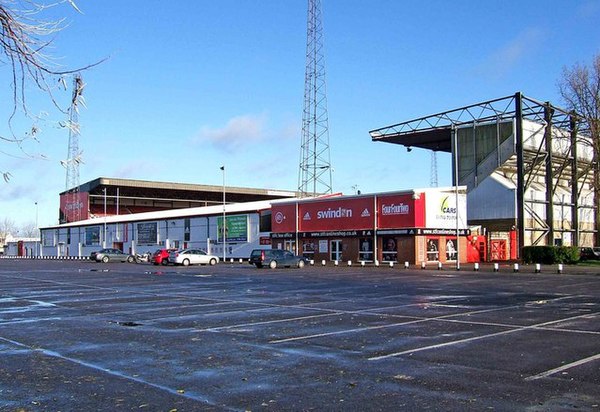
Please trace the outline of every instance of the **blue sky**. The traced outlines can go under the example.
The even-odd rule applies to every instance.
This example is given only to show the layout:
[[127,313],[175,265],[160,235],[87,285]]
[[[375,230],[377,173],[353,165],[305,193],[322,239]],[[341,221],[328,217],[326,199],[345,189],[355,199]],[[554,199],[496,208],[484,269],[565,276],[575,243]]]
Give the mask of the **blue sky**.
[[[101,0],[76,0],[82,15],[65,5],[50,10],[45,17],[65,16],[68,26],[56,36],[51,51],[59,64],[72,69],[109,57],[104,63],[84,73],[86,107],[80,111],[81,134],[80,143],[85,163],[80,168],[80,183],[102,176],[217,185],[222,184],[221,164],[227,166],[227,185],[295,190],[298,182],[306,41],[306,0],[223,0],[215,1]],[[556,85],[565,66],[589,62],[600,50],[600,0],[563,1],[396,1],[322,0],[330,142],[334,191],[351,194],[355,185],[364,193],[428,187],[430,180],[430,153],[419,149],[408,153],[400,146],[371,142],[368,130],[521,91],[527,96],[561,105]],[[32,157],[25,156],[15,147],[0,142],[0,170],[13,174],[9,183],[0,183],[0,219],[7,217],[20,224],[35,221],[35,201],[39,204],[39,226],[57,223],[59,192],[65,190],[65,170],[59,162],[67,157],[68,132],[56,125],[66,117],[52,108],[48,99],[31,88],[28,101],[34,112],[47,112],[38,141],[28,142],[24,148]],[[450,156],[440,154],[438,161],[440,187],[451,183]],[[9,105],[0,102],[0,134],[6,134]],[[55,91],[58,100],[67,104],[71,91]],[[0,75],[8,86],[11,78],[6,66],[0,66]],[[16,123],[24,130],[27,122]],[[45,154],[45,161],[34,154]]]

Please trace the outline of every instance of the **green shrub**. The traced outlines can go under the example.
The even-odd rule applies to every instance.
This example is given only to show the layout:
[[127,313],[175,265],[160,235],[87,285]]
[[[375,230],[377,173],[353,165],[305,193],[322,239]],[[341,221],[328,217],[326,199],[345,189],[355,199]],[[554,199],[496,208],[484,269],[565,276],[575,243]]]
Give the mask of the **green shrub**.
[[522,259],[524,263],[556,264],[560,263],[569,264],[577,263],[579,260],[579,249],[576,247],[570,246],[528,246],[523,248]]

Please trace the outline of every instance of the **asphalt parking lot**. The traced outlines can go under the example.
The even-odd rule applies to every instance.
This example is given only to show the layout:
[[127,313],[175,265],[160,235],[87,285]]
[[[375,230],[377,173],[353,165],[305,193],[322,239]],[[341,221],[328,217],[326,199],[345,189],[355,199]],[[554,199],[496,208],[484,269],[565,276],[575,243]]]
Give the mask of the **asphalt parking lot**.
[[2,259],[0,265],[0,411],[146,410],[151,411],[240,411],[455,410],[600,411],[600,277],[595,271],[579,274],[446,271],[356,267],[259,270],[245,264],[223,264],[212,267],[157,267],[146,264],[98,264],[85,261],[38,261]]

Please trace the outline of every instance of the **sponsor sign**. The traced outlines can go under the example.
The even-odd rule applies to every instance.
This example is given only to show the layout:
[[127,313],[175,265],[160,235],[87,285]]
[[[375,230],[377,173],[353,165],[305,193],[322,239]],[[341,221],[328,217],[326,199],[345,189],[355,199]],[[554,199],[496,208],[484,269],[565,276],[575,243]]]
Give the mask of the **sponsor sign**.
[[[432,228],[426,229],[417,229],[417,234],[420,235],[456,235],[456,229],[446,229],[440,228],[436,229]],[[458,229],[459,236],[463,236],[470,235],[470,229]]]
[[399,195],[381,196],[377,198],[378,218],[378,228],[388,229],[411,228],[424,226],[424,201],[422,195],[414,199],[412,194],[403,194]]
[[100,227],[96,226],[92,227],[89,227],[85,228],[85,245],[87,246],[98,245],[100,244]]
[[[231,216],[225,216],[226,226],[225,224],[226,242],[247,242],[248,236],[248,215],[233,215]],[[223,217],[221,216],[217,218],[217,227],[218,231],[217,242],[222,242],[223,228]]]
[[355,231],[332,231],[316,232],[312,232],[304,233],[302,237],[308,238],[312,238],[335,237],[353,237],[359,235],[360,231],[353,230]]
[[458,204],[455,192],[436,192],[432,191],[427,193],[425,228],[452,229],[457,227],[457,213],[459,218],[459,228],[466,228],[466,195],[463,193],[458,195]]
[[378,230],[377,233],[379,235],[413,235],[417,234],[417,229],[412,228],[410,229],[396,229]]
[[287,233],[271,233],[271,238],[276,239],[290,239],[295,237],[295,233],[289,232],[285,232]]
[[157,222],[152,222],[148,223],[137,223],[137,241],[139,245],[153,245],[157,243],[158,236],[157,227]]
[[88,219],[89,217],[89,196],[87,192],[78,192],[74,193],[65,193],[60,196],[60,219],[61,223],[65,223]]
[[287,204],[281,205],[273,204],[271,210],[271,220],[272,232],[276,233],[295,232],[296,228],[296,204]]
[[340,199],[303,203],[299,203],[299,230],[303,232],[314,232],[339,230],[344,231],[353,230],[368,229],[373,228],[374,222],[373,197],[367,197],[365,198],[358,198]]

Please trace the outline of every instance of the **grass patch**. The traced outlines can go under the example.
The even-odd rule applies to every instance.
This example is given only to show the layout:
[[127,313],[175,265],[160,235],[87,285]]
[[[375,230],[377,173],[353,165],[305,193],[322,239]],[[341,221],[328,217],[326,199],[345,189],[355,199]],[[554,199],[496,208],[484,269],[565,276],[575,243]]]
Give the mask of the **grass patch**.
[[581,259],[577,264],[578,266],[591,267],[596,267],[600,269],[600,260],[585,260],[581,261]]

